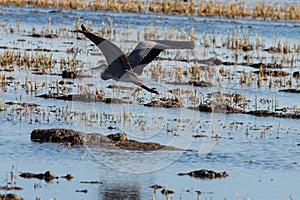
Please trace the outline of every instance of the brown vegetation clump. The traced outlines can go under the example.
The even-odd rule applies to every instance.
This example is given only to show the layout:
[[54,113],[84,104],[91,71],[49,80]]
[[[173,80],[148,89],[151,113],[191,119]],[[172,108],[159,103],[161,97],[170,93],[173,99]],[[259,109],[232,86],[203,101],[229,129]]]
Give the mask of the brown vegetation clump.
[[150,102],[146,104],[143,105],[146,106],[151,107],[155,107],[172,108],[179,108],[184,106],[182,104],[177,98],[173,99],[171,98],[167,98],[163,97],[158,100],[153,100]]
[[20,196],[19,195],[10,193],[6,194],[1,194],[0,192],[0,199],[3,200],[22,200],[24,199]]

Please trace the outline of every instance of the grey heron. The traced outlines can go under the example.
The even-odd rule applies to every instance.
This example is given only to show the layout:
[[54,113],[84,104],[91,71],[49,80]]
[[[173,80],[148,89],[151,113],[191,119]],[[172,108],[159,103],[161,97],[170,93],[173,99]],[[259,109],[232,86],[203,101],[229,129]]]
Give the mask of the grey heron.
[[104,80],[112,79],[117,81],[126,82],[130,82],[152,93],[159,94],[156,88],[150,88],[144,85],[138,77],[143,72],[143,68],[158,56],[163,50],[168,49],[194,49],[194,42],[188,41],[181,41],[159,40],[152,40],[139,42],[137,45],[127,57],[120,48],[113,43],[86,30],[85,26],[81,24],[81,30],[76,30],[72,32],[78,32],[83,34],[97,46],[102,52],[107,62],[104,70],[101,74],[101,78]]

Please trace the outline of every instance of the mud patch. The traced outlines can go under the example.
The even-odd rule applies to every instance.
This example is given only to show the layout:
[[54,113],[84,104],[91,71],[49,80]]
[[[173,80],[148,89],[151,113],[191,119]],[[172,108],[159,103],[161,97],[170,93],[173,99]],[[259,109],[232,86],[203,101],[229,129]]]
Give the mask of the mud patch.
[[106,182],[100,181],[80,181],[80,183],[85,184],[103,184]]
[[179,108],[183,107],[183,105],[176,97],[175,99],[171,98],[167,98],[163,97],[158,100],[153,100],[150,102],[146,104],[143,105],[146,106],[151,107],[155,107],[172,108]]
[[283,71],[273,70],[265,69],[263,69],[261,70],[252,72],[256,74],[261,74],[262,76],[266,76],[279,77],[286,76],[290,75],[290,73]]
[[281,109],[280,112],[275,112],[268,110],[255,110],[247,111],[235,108],[225,104],[212,103],[208,103],[206,104],[200,104],[199,106],[195,107],[188,107],[188,109],[194,110],[198,110],[201,112],[211,112],[233,114],[233,113],[238,114],[238,113],[243,114],[247,114],[260,117],[266,117],[270,116],[273,117],[286,118],[290,118],[299,119],[300,117],[300,113],[296,112],[290,113],[283,113]]
[[190,80],[188,83],[191,85],[201,87],[213,87],[214,85],[213,84],[209,82],[201,81]]
[[93,76],[88,74],[87,74],[81,71],[71,71],[66,70],[62,71],[62,78],[67,78],[71,79],[80,78],[88,78]]
[[300,93],[300,89],[281,89],[283,90],[279,90],[279,92],[283,92],[294,93]]
[[44,94],[36,96],[37,97],[46,98],[51,98],[55,99],[71,101],[90,102],[100,102],[107,103],[126,104],[130,104],[133,102],[129,100],[124,100],[116,98],[107,98],[97,94],[88,94],[90,93],[84,94],[69,94],[51,93],[46,93],[48,94]]
[[26,36],[38,38],[43,38],[41,37],[53,39],[53,38],[57,38],[60,37],[56,34],[45,34],[39,33],[41,34],[33,33],[34,34],[26,35]]
[[244,113],[246,112],[240,109],[237,109],[225,104],[215,103],[208,103],[206,104],[201,104],[197,107],[188,107],[188,109],[197,110],[199,110],[201,112],[210,112],[227,113]]

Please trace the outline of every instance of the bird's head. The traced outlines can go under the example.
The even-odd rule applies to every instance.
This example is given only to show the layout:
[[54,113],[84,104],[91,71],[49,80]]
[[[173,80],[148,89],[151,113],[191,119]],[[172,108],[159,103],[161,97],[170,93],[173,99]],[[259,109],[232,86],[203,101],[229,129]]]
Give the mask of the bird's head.
[[109,73],[107,67],[105,70],[101,72],[101,79],[106,80],[113,78],[112,77],[111,73]]

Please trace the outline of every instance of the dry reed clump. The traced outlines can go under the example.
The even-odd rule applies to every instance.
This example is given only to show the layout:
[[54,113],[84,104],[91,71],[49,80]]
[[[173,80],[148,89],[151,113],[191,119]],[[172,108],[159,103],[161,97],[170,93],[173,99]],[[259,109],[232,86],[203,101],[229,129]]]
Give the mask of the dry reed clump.
[[280,4],[275,4],[267,3],[269,4],[261,3],[257,3],[254,8],[252,12],[252,17],[255,18],[271,19],[276,20],[299,20],[300,18],[300,12],[299,5],[295,4],[286,5]]
[[48,1],[46,0],[16,0],[12,1],[4,0],[0,0],[0,5],[32,6],[49,7],[68,9],[78,9],[101,10],[107,10],[121,12],[119,11],[132,12],[149,12],[171,14],[179,14],[205,16],[219,16],[231,18],[241,17],[244,18],[248,17],[278,20],[300,20],[300,7],[299,3],[292,3],[288,4],[284,3],[265,3],[263,2],[252,5],[240,2],[224,2],[208,1],[204,2],[200,0],[197,3],[193,0],[184,1],[180,0],[173,1],[169,0],[160,0],[162,1],[155,0],[151,1],[133,0],[126,0],[120,1],[116,0],[110,1],[96,0],[87,2],[76,0],[75,1],[69,0]]
[[158,1],[154,0],[156,1],[151,1],[149,4],[149,11],[155,13],[160,12],[168,14],[177,14],[194,15],[196,10],[194,0],[191,0],[187,2],[181,1],[172,1],[168,0]]
[[37,70],[41,70],[52,69],[54,65],[58,62],[57,60],[53,58],[53,54],[51,53],[46,52],[45,54],[36,52],[35,54],[28,54],[28,52],[20,53],[22,52],[15,52],[12,50],[8,50],[1,53],[0,54],[0,71],[14,71],[15,66],[16,67],[25,67],[29,69],[37,71]]
[[208,1],[205,3],[203,3],[199,1],[198,4],[198,13],[196,13],[200,16],[222,16],[231,18],[240,17],[246,17],[250,16],[250,9],[243,3],[233,3],[223,4],[214,2],[210,2]]

